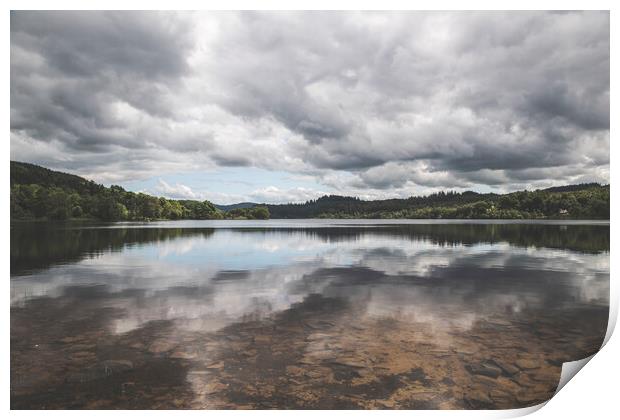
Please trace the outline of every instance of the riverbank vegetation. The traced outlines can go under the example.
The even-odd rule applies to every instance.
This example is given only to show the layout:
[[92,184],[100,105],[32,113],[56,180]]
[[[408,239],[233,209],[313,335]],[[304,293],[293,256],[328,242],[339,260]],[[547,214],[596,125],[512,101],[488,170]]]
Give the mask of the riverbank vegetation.
[[94,219],[106,221],[174,220],[183,219],[269,219],[268,209],[259,206],[243,211],[222,211],[209,201],[187,200],[175,200],[127,191],[120,186],[114,185],[107,187],[74,175],[50,170],[39,166],[17,162],[11,162],[11,220],[36,219],[65,220],[70,219]]
[[273,205],[267,206],[273,218],[323,218],[426,219],[609,219],[610,209],[609,195],[610,191],[609,186],[592,183],[530,191],[519,191],[507,194],[481,194],[471,191],[461,192],[441,192],[425,196],[411,197],[407,199],[364,201],[354,197],[327,196],[301,204]]
[[299,204],[273,204],[243,203],[243,207],[229,206],[218,206],[208,201],[188,200],[176,200],[127,191],[118,185],[106,187],[78,176],[50,170],[36,165],[11,161],[11,220],[45,219],[54,220],[79,219],[83,218],[110,221],[170,220],[187,219],[260,219],[279,218],[367,218],[390,219],[396,218],[435,219],[610,219],[609,186],[595,183],[565,186],[532,191],[521,191],[505,194],[444,191],[425,196],[413,196],[409,198],[367,201],[354,197],[326,196]]

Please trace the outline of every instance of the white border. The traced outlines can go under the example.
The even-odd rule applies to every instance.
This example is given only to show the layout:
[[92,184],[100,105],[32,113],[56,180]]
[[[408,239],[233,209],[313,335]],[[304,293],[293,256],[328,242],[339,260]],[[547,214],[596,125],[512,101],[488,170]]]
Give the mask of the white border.
[[[464,2],[441,0],[421,2],[394,0],[348,2],[335,0],[294,1],[272,0],[255,0],[204,1],[188,0],[165,1],[93,0],[88,2],[72,0],[48,1],[9,1],[4,2],[5,10],[1,17],[3,32],[2,52],[5,59],[3,68],[4,82],[1,86],[2,102],[6,140],[2,144],[2,150],[6,160],[1,168],[3,205],[1,209],[2,226],[4,239],[1,252],[5,277],[5,301],[7,305],[2,313],[2,331],[5,342],[1,349],[3,365],[2,386],[2,406],[5,413],[9,411],[10,401],[9,389],[10,377],[9,267],[10,263],[9,230],[9,191],[10,127],[10,86],[9,63],[10,55],[9,10],[70,9],[108,9],[125,10],[138,9],[181,10],[278,9],[340,10],[496,10],[501,3],[502,9],[515,10],[611,10],[611,68],[616,70],[617,44],[613,42],[618,20],[611,1],[534,1],[530,0],[493,2],[489,1],[474,1]],[[559,418],[577,419],[588,418],[609,418],[618,412],[616,380],[620,377],[616,355],[620,354],[620,344],[617,337],[610,336],[610,328],[604,350],[598,354],[584,367],[577,380],[572,381],[547,403],[532,409],[483,412],[477,411],[399,411],[327,412],[305,411],[217,411],[168,412],[164,411],[91,411],[87,413],[74,411],[35,412],[13,411],[9,415],[22,418],[49,416],[53,419],[79,418],[86,415],[90,418],[106,418],[112,415],[127,418],[167,418],[171,415],[186,417],[207,416],[221,418],[239,417],[266,418],[279,418],[291,416],[310,419],[316,416],[339,416],[352,414],[366,418],[384,416],[406,418],[413,416],[420,418],[500,418],[520,416],[535,411],[529,418],[536,419]],[[611,291],[610,326],[614,326],[618,311],[619,294],[617,282],[614,278],[616,263],[611,259]],[[617,249],[617,231],[615,224],[611,224],[611,249]],[[611,133],[615,133],[614,126],[618,116],[611,101]],[[616,196],[611,194],[611,214],[615,214],[618,207]],[[611,155],[614,156],[614,142],[611,140]],[[614,98],[614,82],[610,87]]]

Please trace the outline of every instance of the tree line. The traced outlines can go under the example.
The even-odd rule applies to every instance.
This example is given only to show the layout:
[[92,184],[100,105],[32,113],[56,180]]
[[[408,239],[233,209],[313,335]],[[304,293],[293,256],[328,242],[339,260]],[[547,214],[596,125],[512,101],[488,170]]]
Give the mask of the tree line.
[[175,200],[127,191],[122,187],[115,185],[107,187],[74,175],[54,171],[35,165],[11,161],[11,220],[34,219],[64,220],[76,218],[97,219],[105,221],[126,221],[196,219],[269,219],[269,209],[260,206],[232,211],[222,211],[209,201],[187,200]]
[[416,196],[405,199],[396,199],[365,201],[355,197],[326,196],[300,204],[267,205],[272,218],[333,218],[408,219],[574,219],[609,219],[610,211],[609,196],[610,192],[609,185],[602,185],[594,183],[530,191],[521,191],[505,194],[480,194],[472,191],[458,192],[440,192],[424,196]]
[[595,183],[574,185],[531,191],[519,191],[506,194],[444,191],[424,196],[413,196],[409,198],[365,201],[358,198],[333,195],[325,196],[299,204],[284,204],[276,205],[243,203],[251,206],[238,207],[226,206],[229,210],[225,211],[208,201],[188,200],[175,200],[127,191],[119,186],[106,187],[75,175],[54,171],[35,165],[11,161],[11,219],[44,219],[62,220],[74,218],[92,218],[107,221],[139,220],[214,219],[322,218],[369,218],[386,219],[395,218],[430,219],[610,219],[609,186]]

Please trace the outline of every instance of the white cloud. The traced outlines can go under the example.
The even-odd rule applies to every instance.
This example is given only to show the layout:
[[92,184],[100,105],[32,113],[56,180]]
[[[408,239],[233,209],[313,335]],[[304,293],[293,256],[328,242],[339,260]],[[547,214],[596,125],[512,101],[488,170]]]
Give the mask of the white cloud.
[[328,193],[324,191],[319,191],[302,187],[287,189],[281,189],[275,186],[268,186],[268,187],[256,190],[249,194],[249,198],[253,201],[261,203],[301,203],[318,198]]
[[160,194],[169,198],[178,199],[200,199],[200,195],[196,193],[189,187],[185,185],[178,183],[171,185],[161,179],[159,179],[156,189]]

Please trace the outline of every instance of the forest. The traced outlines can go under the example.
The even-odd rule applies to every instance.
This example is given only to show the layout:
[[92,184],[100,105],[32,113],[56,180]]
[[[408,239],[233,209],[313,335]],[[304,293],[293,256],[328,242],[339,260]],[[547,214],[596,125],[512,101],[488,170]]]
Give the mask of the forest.
[[11,196],[10,203],[11,220],[36,219],[61,220],[74,219],[95,219],[105,221],[138,221],[192,219],[196,220],[209,219],[269,219],[269,211],[263,206],[227,211],[222,211],[209,201],[187,200],[176,200],[152,196],[147,194],[130,192],[117,185],[106,187],[78,176],[50,170],[36,165],[11,161]]
[[395,199],[366,201],[359,198],[333,195],[325,196],[299,204],[269,204],[245,203],[241,206],[218,206],[208,201],[188,200],[176,200],[127,191],[118,185],[106,187],[78,176],[55,171],[35,165],[11,161],[11,220],[47,219],[52,220],[83,219],[94,219],[106,221],[137,221],[191,219],[258,219],[281,218],[350,218],[471,219],[610,219],[609,186],[594,183],[574,185],[531,191],[519,191],[506,194],[444,191],[424,196],[414,196],[404,199]]
[[505,194],[482,194],[471,191],[459,192],[440,192],[424,196],[415,196],[405,199],[397,199],[366,201],[354,197],[326,196],[302,204],[266,205],[272,218],[327,218],[420,219],[609,219],[610,210],[609,193],[609,185],[590,183],[530,191],[521,191]]

